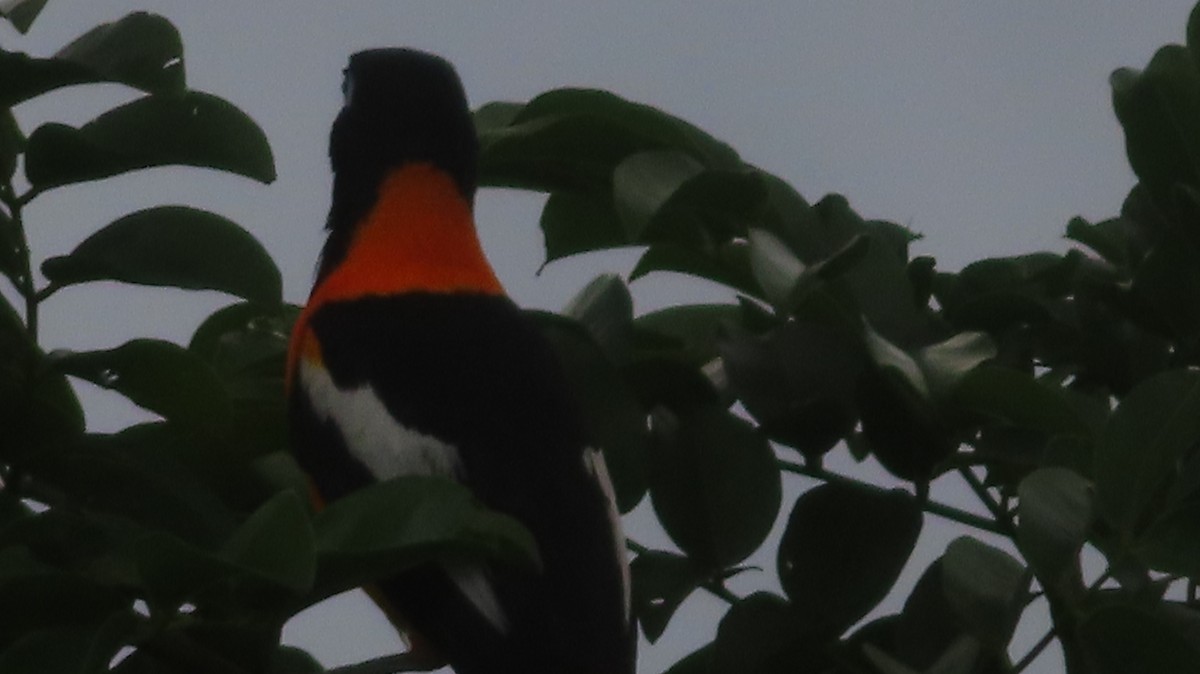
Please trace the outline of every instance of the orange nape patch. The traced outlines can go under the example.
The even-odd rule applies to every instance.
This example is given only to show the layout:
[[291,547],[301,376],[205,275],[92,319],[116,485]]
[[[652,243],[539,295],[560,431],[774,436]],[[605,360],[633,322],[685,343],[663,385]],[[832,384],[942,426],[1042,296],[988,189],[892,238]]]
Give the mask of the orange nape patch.
[[358,225],[345,257],[314,289],[308,306],[369,295],[387,295],[408,292],[468,292],[500,294],[503,290],[484,254],[477,236],[470,206],[447,173],[428,164],[410,164],[394,171],[384,179],[375,205]]

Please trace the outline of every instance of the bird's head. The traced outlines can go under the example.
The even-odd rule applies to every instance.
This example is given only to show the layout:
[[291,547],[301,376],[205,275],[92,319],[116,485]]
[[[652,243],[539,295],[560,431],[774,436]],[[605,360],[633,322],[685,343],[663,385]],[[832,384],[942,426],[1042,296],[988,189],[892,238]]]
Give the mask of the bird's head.
[[410,164],[430,164],[451,177],[468,207],[473,203],[476,184],[478,141],[463,87],[452,65],[438,56],[405,47],[361,51],[351,56],[343,81],[344,105],[332,126],[329,153],[334,176],[333,201],[327,225],[332,234],[325,256],[335,261],[343,253],[350,234],[375,203],[381,186],[389,174]]

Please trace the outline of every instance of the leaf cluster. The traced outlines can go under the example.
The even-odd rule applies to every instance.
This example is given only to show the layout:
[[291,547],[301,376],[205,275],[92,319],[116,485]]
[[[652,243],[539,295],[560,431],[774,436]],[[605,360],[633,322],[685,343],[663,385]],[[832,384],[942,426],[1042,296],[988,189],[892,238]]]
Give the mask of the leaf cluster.
[[[1192,12],[1186,46],[1164,46],[1143,70],[1112,74],[1113,103],[1138,183],[1113,219],[1067,223],[1071,250],[982,260],[953,273],[910,251],[917,235],[896,223],[861,218],[841,194],[810,201],[784,181],[744,161],[734,149],[676,117],[603,91],[560,88],[523,103],[493,102],[476,111],[482,183],[547,193],[540,220],[547,263],[592,251],[631,247],[641,254],[628,274],[600,276],[559,314],[531,313],[561,355],[593,439],[605,451],[622,513],[648,501],[673,547],[656,550],[631,540],[635,612],[646,638],[657,641],[693,592],[709,592],[729,603],[712,640],[669,670],[677,674],[783,672],[983,674],[1020,672],[1056,640],[1071,672],[1200,671],[1196,582],[1200,577],[1200,49],[1200,11]],[[454,483],[401,477],[311,513],[305,481],[287,453],[282,395],[283,358],[296,308],[282,302],[278,270],[260,244],[235,222],[189,205],[152,205],[118,219],[40,266],[44,286],[33,275],[23,208],[49,191],[159,165],[200,166],[270,183],[275,167],[263,132],[230,102],[186,87],[180,36],[161,16],[137,14],[96,28],[47,59],[0,50],[0,268],[20,302],[0,306],[0,606],[0,643],[0,671],[216,672],[321,672],[308,655],[277,643],[284,620],[319,599],[431,559],[481,555],[505,564],[536,564],[536,550],[519,524],[482,508]],[[95,351],[44,353],[37,341],[37,308],[70,285],[105,281],[222,292],[236,299],[201,323],[187,346],[143,338]],[[59,87],[112,81],[145,93],[77,128],[50,122],[25,134],[11,108]],[[636,313],[629,285],[666,272],[727,286],[731,301]],[[969,527],[921,576],[895,614],[872,616],[896,583],[931,515]],[[160,418],[109,435],[88,432],[69,377],[121,394]],[[1011,653],[1015,627],[1037,603],[1048,607],[1054,629],[1028,653]],[[884,467],[894,479],[885,486],[827,469],[825,456],[842,451]],[[784,523],[773,569],[747,568],[778,520]],[[943,502],[940,485],[965,483],[979,505],[969,510]],[[782,589],[738,596],[727,581],[751,573]],[[6,18],[24,30],[45,2],[12,2]],[[793,498],[784,487],[795,474],[818,482]],[[1084,560],[1100,561],[1101,573],[1085,574]]]

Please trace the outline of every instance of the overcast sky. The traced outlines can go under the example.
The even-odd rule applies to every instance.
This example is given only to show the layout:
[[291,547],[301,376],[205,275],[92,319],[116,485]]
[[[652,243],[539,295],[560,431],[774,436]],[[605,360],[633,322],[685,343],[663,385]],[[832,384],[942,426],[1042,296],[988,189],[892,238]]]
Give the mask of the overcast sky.
[[[936,257],[945,270],[985,257],[1064,248],[1064,225],[1073,214],[1098,219],[1114,214],[1133,182],[1110,101],[1107,74],[1121,66],[1143,67],[1160,44],[1181,40],[1191,1],[903,2],[528,1],[524,2],[233,0],[87,1],[52,0],[28,37],[0,28],[2,46],[44,56],[92,26],[138,9],[162,13],[182,30],[189,86],[228,98],[262,124],[276,155],[279,180],[270,186],[194,169],[165,169],[55,192],[35,202],[26,212],[36,257],[67,252],[83,236],[126,212],[161,203],[185,203],[216,211],[239,222],[261,239],[283,270],[285,298],[300,303],[307,293],[328,201],[327,133],[340,102],[340,76],[348,54],[367,47],[407,45],[438,52],[456,63],[474,106],[494,99],[522,100],[559,85],[602,87],[678,114],[734,145],[746,160],[782,176],[813,202],[829,191],[844,193],[862,216],[898,221],[925,235],[913,252]],[[149,289],[72,289],[59,293],[46,308],[43,342],[49,347],[108,348],[140,334],[185,341],[199,319],[228,299]],[[631,255],[594,256],[553,264],[539,277],[540,239],[536,224],[540,200],[534,195],[483,193],[476,208],[482,237],[502,280],[523,305],[555,309],[600,270],[629,271]],[[383,653],[400,646],[385,624],[360,601],[351,599],[309,614],[286,635],[333,665]],[[711,637],[716,606],[701,599],[690,603],[659,646],[644,649],[640,671],[653,674]],[[17,111],[27,132],[45,118],[81,123],[130,94],[114,87],[90,87],[78,93],[57,94]],[[635,285],[640,311],[683,299],[730,297],[709,288],[652,277]],[[88,394],[89,421],[96,430],[121,428],[134,414],[121,404]],[[930,518],[922,544],[922,569],[954,534]],[[1049,657],[1038,670],[1053,672],[1060,667]]]

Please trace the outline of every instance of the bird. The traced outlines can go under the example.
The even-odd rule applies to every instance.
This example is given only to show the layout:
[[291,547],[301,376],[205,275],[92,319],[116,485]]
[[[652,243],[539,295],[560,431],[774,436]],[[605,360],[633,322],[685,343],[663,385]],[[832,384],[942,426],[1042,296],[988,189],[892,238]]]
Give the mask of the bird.
[[482,248],[475,222],[479,143],[461,80],[451,64],[439,56],[409,48],[382,48],[353,53],[343,76],[344,103],[331,128],[329,148],[333,193],[313,288],[290,336],[285,380],[293,456],[310,479],[317,503],[330,503],[368,485],[402,475],[444,476],[465,485],[482,505],[520,521],[538,545],[540,569],[521,569],[483,561],[429,562],[374,583],[367,591],[409,643],[407,654],[431,668],[447,664],[458,674],[633,674],[636,666],[636,628],[631,612],[629,568],[611,481],[600,449],[590,443],[581,411],[571,396],[569,380],[551,344],[504,290]]

